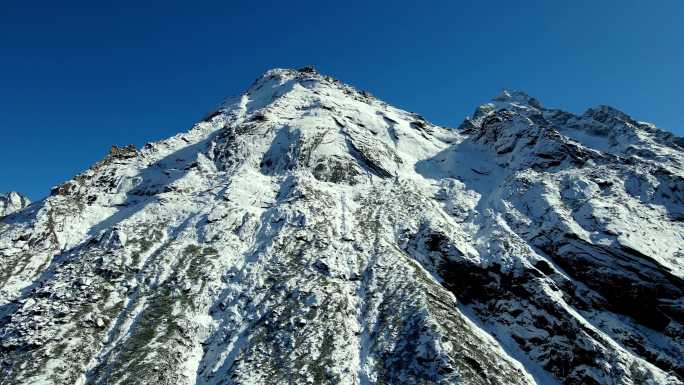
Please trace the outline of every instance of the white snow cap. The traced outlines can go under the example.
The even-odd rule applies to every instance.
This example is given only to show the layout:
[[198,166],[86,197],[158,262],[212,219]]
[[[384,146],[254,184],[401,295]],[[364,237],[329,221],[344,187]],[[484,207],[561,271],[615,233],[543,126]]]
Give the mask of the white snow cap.
[[492,99],[494,101],[501,102],[516,103],[521,104],[528,105],[535,108],[542,108],[541,103],[535,98],[522,91],[516,90],[511,90],[503,89],[499,94]]

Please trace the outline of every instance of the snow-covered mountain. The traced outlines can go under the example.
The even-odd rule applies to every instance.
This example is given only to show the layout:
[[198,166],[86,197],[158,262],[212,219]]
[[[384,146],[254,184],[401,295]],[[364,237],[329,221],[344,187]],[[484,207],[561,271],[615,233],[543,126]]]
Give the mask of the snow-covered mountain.
[[29,199],[21,194],[13,191],[6,194],[0,193],[0,217],[8,215],[14,212],[22,209],[26,207],[31,203]]
[[684,373],[684,140],[604,105],[579,116],[547,107],[521,92],[503,92],[455,129],[435,126],[418,115],[401,110],[310,69],[267,71],[242,96],[231,98],[187,132],[140,148],[115,146],[104,159],[71,180],[53,189],[49,197],[0,219],[0,384],[624,384],[682,384]]

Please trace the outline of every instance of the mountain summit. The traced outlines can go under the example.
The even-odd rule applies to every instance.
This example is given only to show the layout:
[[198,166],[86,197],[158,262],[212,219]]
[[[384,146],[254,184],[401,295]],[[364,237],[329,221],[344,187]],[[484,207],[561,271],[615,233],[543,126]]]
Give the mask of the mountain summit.
[[142,147],[113,147],[105,158],[71,180],[53,188],[50,197],[0,218],[0,384],[602,384],[682,384],[684,373],[684,141],[605,105],[577,115],[546,107],[522,92],[506,91],[480,107],[456,129],[435,126],[418,115],[403,111],[307,67],[300,70],[274,69],[264,74],[241,96],[229,99],[186,133]]

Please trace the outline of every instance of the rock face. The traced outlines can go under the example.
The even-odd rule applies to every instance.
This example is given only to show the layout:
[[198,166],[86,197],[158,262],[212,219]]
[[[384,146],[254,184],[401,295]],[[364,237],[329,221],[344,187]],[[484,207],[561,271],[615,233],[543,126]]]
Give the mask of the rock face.
[[8,215],[16,211],[18,211],[26,207],[31,203],[28,198],[16,192],[13,191],[6,194],[0,194],[0,217]]
[[186,133],[136,149],[114,147],[105,159],[54,190],[45,200],[3,217],[0,223],[0,384],[624,384],[681,384],[684,377],[684,159],[683,140],[604,105],[579,116],[549,108],[523,93],[504,91],[454,130],[433,125],[418,115],[399,110],[307,67],[301,70],[271,70],[257,80],[244,95],[229,100]]

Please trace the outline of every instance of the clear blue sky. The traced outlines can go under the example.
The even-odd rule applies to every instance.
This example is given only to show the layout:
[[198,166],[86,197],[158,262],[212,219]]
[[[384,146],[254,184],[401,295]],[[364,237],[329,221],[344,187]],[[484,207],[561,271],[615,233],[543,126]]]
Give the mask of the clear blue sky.
[[142,144],[186,130],[225,96],[241,93],[259,74],[272,67],[299,67],[310,63],[322,72],[371,92],[394,105],[420,113],[436,123],[453,126],[503,88],[523,89],[546,104],[577,112],[597,104],[611,104],[639,119],[651,122],[684,136],[684,0],[642,1],[280,1],[276,2],[216,1],[118,1],[106,6],[97,1],[32,1],[4,0],[0,9],[0,191],[18,190],[37,200],[47,194],[50,187],[71,177],[104,156],[111,145]]

